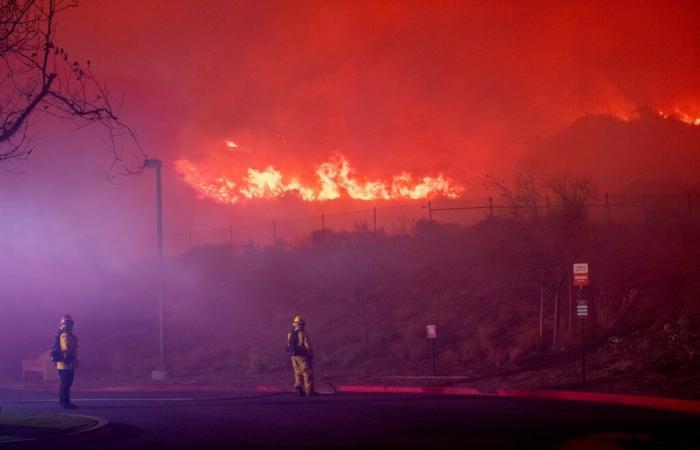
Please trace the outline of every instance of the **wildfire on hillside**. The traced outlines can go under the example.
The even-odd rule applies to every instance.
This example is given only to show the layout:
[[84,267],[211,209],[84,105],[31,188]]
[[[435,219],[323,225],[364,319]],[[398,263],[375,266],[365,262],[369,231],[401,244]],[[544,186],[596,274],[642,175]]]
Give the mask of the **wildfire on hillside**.
[[[657,109],[653,111],[659,116],[665,119],[677,120],[688,125],[696,126],[700,126],[700,116],[693,115],[676,107],[671,110]],[[632,112],[628,109],[619,108],[621,109],[613,109],[609,114],[624,122],[629,122],[639,118],[638,112]]]
[[[314,181],[310,182],[303,181],[297,176],[286,173],[271,163],[264,169],[248,166],[240,170],[233,170],[208,161],[194,162],[188,159],[175,160],[175,168],[182,180],[196,190],[200,197],[226,204],[235,204],[245,200],[281,198],[287,196],[293,196],[307,202],[320,202],[344,198],[362,201],[415,200],[437,198],[454,199],[460,197],[464,187],[442,174],[431,176],[415,177],[410,172],[402,171],[383,180],[372,180],[358,176],[355,169],[343,155],[336,154],[324,162],[313,167]],[[700,126],[700,117],[676,107],[668,110],[658,109],[654,110],[661,118],[679,121],[691,126]],[[639,119],[638,113],[627,107],[621,107],[606,113],[625,122]],[[229,153],[249,153],[249,150],[230,139],[223,139],[223,144]]]
[[673,112],[669,113],[658,109],[657,113],[662,117],[666,119],[669,118],[673,118],[689,125],[700,126],[700,117],[695,117],[683,111],[678,108],[674,108]]
[[317,179],[315,184],[305,184],[297,177],[285,175],[278,169],[271,165],[262,170],[249,167],[242,176],[237,177],[221,173],[216,169],[184,159],[175,161],[175,168],[185,182],[195,189],[202,198],[207,198],[220,203],[235,204],[242,200],[257,199],[270,199],[293,195],[306,202],[335,200],[343,197],[363,201],[392,200],[408,199],[413,200],[436,198],[458,198],[464,188],[441,174],[416,178],[405,170],[391,177],[389,181],[377,180],[361,180],[356,177],[356,171],[344,156],[336,154],[327,161],[316,166],[314,172]]

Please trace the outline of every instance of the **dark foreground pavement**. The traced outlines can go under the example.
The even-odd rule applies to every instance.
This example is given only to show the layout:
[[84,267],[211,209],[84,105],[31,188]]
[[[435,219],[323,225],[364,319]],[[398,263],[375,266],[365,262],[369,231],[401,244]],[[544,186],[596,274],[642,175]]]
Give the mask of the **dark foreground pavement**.
[[[127,449],[320,448],[369,448],[430,449],[434,448],[511,449],[695,449],[700,448],[700,416],[619,406],[524,399],[414,395],[374,395],[352,394],[325,395],[312,398],[299,398],[290,393],[252,394],[181,392],[177,393],[97,393],[76,395],[77,413],[104,417],[111,423],[99,434],[68,442],[57,440],[32,443],[31,448],[61,449]],[[59,411],[52,394],[20,391],[0,391],[0,405],[4,411]]]

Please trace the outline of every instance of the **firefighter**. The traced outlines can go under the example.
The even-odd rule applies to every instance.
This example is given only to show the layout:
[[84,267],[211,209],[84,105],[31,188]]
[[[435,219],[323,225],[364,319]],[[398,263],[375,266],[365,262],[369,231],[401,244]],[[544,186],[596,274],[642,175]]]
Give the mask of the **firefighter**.
[[73,383],[75,369],[78,368],[78,338],[73,333],[74,321],[71,315],[66,314],[61,317],[59,330],[56,336],[52,353],[52,359],[55,363],[58,370],[60,380],[59,397],[59,403],[62,408],[67,409],[74,409],[78,407],[70,401],[70,390]]
[[299,396],[314,396],[319,394],[314,390],[313,369],[313,350],[309,339],[308,334],[305,330],[305,320],[298,315],[293,318],[292,325],[292,330],[288,335],[288,350],[291,355],[294,377],[294,386],[297,391]]

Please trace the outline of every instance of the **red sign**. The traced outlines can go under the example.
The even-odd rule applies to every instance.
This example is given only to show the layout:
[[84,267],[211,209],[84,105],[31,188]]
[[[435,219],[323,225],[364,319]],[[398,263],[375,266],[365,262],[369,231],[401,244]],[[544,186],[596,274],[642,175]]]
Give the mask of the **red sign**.
[[573,265],[573,286],[589,286],[589,276],[588,263],[577,263]]
[[589,279],[588,274],[583,275],[579,274],[574,274],[573,277],[573,285],[576,286],[588,286],[589,284]]

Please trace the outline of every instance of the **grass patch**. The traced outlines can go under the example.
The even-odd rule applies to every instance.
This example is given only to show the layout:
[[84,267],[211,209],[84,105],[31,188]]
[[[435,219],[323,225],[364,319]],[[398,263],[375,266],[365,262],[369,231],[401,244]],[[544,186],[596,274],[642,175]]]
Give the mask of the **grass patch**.
[[33,439],[46,437],[68,433],[77,432],[91,427],[98,424],[97,420],[85,417],[59,414],[28,413],[18,412],[2,412],[0,415],[0,442],[9,441],[20,439]]

